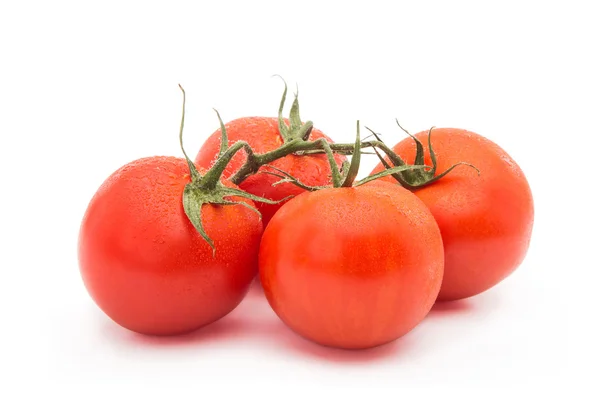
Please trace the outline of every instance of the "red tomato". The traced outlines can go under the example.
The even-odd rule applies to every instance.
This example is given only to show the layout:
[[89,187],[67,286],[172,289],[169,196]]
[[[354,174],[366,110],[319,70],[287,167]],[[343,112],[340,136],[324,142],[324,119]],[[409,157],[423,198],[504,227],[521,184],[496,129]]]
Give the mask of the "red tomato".
[[[277,149],[284,143],[279,131],[277,118],[257,117],[248,117],[234,120],[229,122],[225,125],[228,136],[229,145],[241,140],[247,141],[256,153],[263,153]],[[271,165],[289,173],[305,184],[312,186],[326,185],[331,183],[331,175],[329,163],[325,154],[317,154],[313,155],[290,155],[272,162]],[[280,178],[267,174],[259,173],[248,178],[240,184],[240,188],[252,194],[274,200],[280,200],[288,196],[301,194],[304,190],[290,183],[273,186]],[[219,152],[221,140],[221,130],[217,129],[204,143],[196,157],[195,162],[202,168],[208,169],[213,165]],[[284,202],[276,204],[256,203],[257,207],[261,213],[265,226]],[[242,165],[246,159],[245,153],[241,150],[232,160],[226,169],[223,176],[227,178],[234,174]],[[308,140],[324,138],[330,142],[332,140],[317,129],[313,129]],[[345,160],[345,156],[335,154],[338,167]],[[260,171],[274,172],[273,170],[263,166]]]
[[291,200],[277,212],[264,232],[260,247],[259,264],[260,277],[267,299],[276,313],[288,326],[301,335],[322,345],[355,349],[372,347],[389,342],[407,333],[423,319],[434,303],[440,287],[443,273],[443,246],[439,230],[432,215],[424,204],[409,191],[399,186],[383,182],[372,182],[355,188],[336,188],[304,193]]
[[[445,249],[445,270],[439,300],[454,300],[473,296],[494,286],[515,270],[525,257],[531,237],[534,214],[532,194],[525,176],[515,161],[500,147],[486,138],[469,131],[449,128],[438,129],[432,131],[432,144],[438,163],[437,171],[441,172],[458,162],[471,163],[480,170],[480,177],[474,169],[467,167],[459,167],[443,178],[429,186],[415,190],[415,194],[428,206],[440,227]],[[410,137],[395,145],[393,150],[405,160],[412,161],[415,153],[415,143]],[[427,141],[427,132],[421,132],[415,136],[425,145]],[[431,165],[428,146],[425,146],[426,163]],[[371,174],[383,170],[381,163]],[[387,176],[384,180],[396,181]]]
[[[185,185],[191,181],[186,160],[172,157],[152,157],[138,160],[124,166],[110,176],[101,186],[89,204],[81,226],[79,241],[79,257],[81,274],[86,287],[98,306],[113,320],[124,327],[143,334],[168,335],[189,332],[225,316],[240,303],[257,271],[257,259],[262,225],[256,213],[240,205],[222,206],[202,205],[202,222],[216,249],[214,258],[212,249],[196,230],[185,215],[182,203],[182,195]],[[250,200],[234,197],[233,201],[244,201],[253,205]]]

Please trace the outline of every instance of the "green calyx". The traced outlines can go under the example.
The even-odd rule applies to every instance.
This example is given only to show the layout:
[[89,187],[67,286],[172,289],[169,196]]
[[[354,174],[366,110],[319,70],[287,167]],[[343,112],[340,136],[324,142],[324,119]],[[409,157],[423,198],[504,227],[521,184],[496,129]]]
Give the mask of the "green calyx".
[[197,181],[192,180],[192,182],[187,184],[184,189],[183,196],[183,208],[189,220],[198,232],[211,247],[214,255],[216,249],[214,243],[205,230],[202,221],[202,212],[203,206],[208,204],[224,206],[233,205],[237,205],[245,207],[257,213],[260,220],[261,214],[252,204],[242,200],[237,201],[231,200],[232,196],[240,197],[260,202],[271,204],[275,204],[279,202],[252,195],[240,189],[228,187],[219,182],[215,188],[209,189],[203,188],[201,180]]
[[289,127],[286,123],[283,117],[283,111],[287,95],[287,83],[280,75],[275,75],[281,78],[284,84],[284,89],[278,112],[278,123],[280,134],[284,142],[287,143],[297,139],[307,141],[313,128],[313,121],[308,121],[303,124],[300,117],[300,113],[298,97],[298,87],[294,95],[294,100],[289,115]]
[[[445,176],[455,168],[462,165],[470,167],[476,170],[479,176],[480,172],[474,165],[464,162],[456,163],[440,174],[436,175],[437,169],[437,160],[436,155],[433,149],[431,140],[432,132],[435,127],[431,127],[428,132],[428,145],[429,153],[432,165],[430,166],[425,164],[424,153],[424,147],[420,140],[402,127],[396,118],[397,126],[413,139],[416,145],[416,151],[414,164],[412,165],[422,167],[399,173],[395,173],[389,174],[403,186],[410,189],[417,189],[432,184]],[[392,165],[376,150],[375,151],[378,157],[388,171],[405,163],[401,160],[398,162],[399,157],[388,157]],[[371,131],[378,141],[380,141],[378,136],[375,132]]]
[[251,203],[241,200],[233,200],[232,197],[245,198],[253,201],[274,204],[287,200],[288,198],[276,201],[253,195],[237,188],[225,186],[221,181],[222,174],[226,166],[237,150],[248,145],[244,142],[238,142],[229,148],[226,130],[218,112],[217,113],[221,126],[222,139],[219,157],[215,164],[204,176],[200,174],[195,165],[188,156],[183,145],[183,133],[185,118],[185,110],[186,96],[184,88],[180,85],[179,86],[183,94],[183,105],[179,136],[180,145],[189,169],[191,182],[186,185],[183,192],[183,207],[186,215],[192,224],[205,241],[212,247],[214,256],[216,249],[214,243],[205,230],[202,221],[202,214],[203,206],[208,204],[222,206],[236,205],[245,207],[257,213],[260,220],[261,214]]

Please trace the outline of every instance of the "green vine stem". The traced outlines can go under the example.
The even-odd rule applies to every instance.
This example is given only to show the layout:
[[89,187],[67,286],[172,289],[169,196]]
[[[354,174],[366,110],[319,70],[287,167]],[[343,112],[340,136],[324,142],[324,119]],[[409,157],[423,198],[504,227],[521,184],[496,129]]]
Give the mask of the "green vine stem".
[[352,158],[350,163],[346,162],[342,165],[342,173],[338,171],[333,154],[328,143],[323,143],[325,153],[330,162],[330,166],[334,177],[332,186],[310,186],[305,184],[287,172],[273,166],[267,165],[270,169],[277,171],[277,173],[269,171],[260,171],[281,178],[272,185],[275,186],[284,183],[290,183],[308,191],[316,191],[332,187],[336,188],[345,187],[356,187],[386,176],[409,171],[422,170],[429,167],[422,165],[404,165],[392,167],[388,166],[385,170],[367,177],[358,181],[355,181],[360,165],[362,143],[360,139],[360,124],[357,120],[357,133]]
[[[414,165],[409,165],[382,141],[376,133],[367,127],[376,140],[360,141],[360,124],[357,120],[357,131],[354,143],[329,143],[324,137],[313,141],[308,140],[314,124],[310,121],[302,123],[299,112],[298,90],[294,95],[294,101],[290,110],[289,126],[283,118],[283,110],[287,93],[287,85],[284,80],[284,90],[278,112],[278,126],[284,143],[278,148],[265,153],[256,153],[246,141],[238,141],[229,147],[226,127],[216,109],[215,111],[219,120],[221,132],[221,144],[217,161],[204,175],[199,172],[184,150],[182,137],[184,128],[186,95],[183,87],[179,86],[183,94],[183,107],[179,135],[180,145],[190,171],[190,182],[186,185],[183,195],[183,205],[185,213],[198,232],[215,251],[215,245],[203,228],[201,215],[203,205],[209,204],[220,205],[239,205],[249,208],[260,215],[259,211],[249,203],[231,200],[232,196],[242,197],[257,202],[275,204],[288,200],[289,197],[276,201],[253,195],[240,189],[226,186],[221,181],[223,173],[236,153],[243,150],[246,154],[246,161],[229,180],[237,186],[250,176],[260,172],[277,176],[281,180],[273,184],[292,183],[308,191],[324,189],[324,186],[312,187],[304,184],[288,173],[269,165],[274,161],[292,154],[299,156],[314,154],[325,154],[329,162],[333,187],[349,187],[358,186],[391,174],[402,186],[413,189],[428,185],[442,178],[459,165],[466,165],[479,170],[470,164],[458,163],[436,176],[437,161],[431,143],[432,127],[429,131],[428,142],[432,166],[424,165],[424,153],[423,146],[418,139],[407,131],[396,121],[399,127],[415,140],[417,147]],[[361,155],[366,148],[372,148],[386,169],[356,182],[360,163]],[[334,159],[334,153],[353,156],[350,162],[345,161],[340,168]],[[261,166],[268,166],[276,172],[260,170]],[[380,151],[386,156],[381,156]]]
[[[377,140],[361,141],[355,141],[355,143],[329,143],[323,137],[314,141],[309,141],[302,137],[294,137],[275,150],[261,154],[255,153],[247,142],[239,141],[226,150],[207,174],[206,187],[210,187],[218,182],[224,170],[235,154],[240,150],[244,150],[247,156],[246,161],[230,179],[234,183],[238,185],[250,176],[258,172],[260,167],[291,154],[300,156],[304,155],[325,153],[328,157],[332,174],[332,182],[334,187],[341,186],[347,172],[343,170],[352,166],[344,166],[340,173],[332,154],[354,155],[362,152],[357,149],[373,148],[379,157],[386,169],[396,168],[391,174],[401,185],[407,188],[414,189],[428,185],[440,179],[458,166],[465,165],[472,167],[479,172],[475,166],[467,163],[457,163],[439,175],[435,175],[437,164],[437,160],[431,146],[431,129],[429,133],[429,148],[433,166],[425,165],[422,145],[415,136],[410,136],[418,143],[415,164],[423,168],[397,168],[409,165],[380,139],[378,134],[368,128]],[[382,151],[387,156],[386,161],[376,150]],[[222,135],[226,138],[226,132]],[[225,129],[223,124],[221,129]]]

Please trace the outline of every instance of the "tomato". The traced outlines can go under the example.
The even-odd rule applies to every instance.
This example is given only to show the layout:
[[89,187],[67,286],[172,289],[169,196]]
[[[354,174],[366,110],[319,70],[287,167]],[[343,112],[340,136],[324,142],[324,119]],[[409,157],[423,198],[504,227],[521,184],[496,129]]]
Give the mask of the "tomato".
[[[263,153],[277,149],[283,144],[283,139],[279,131],[278,118],[256,117],[247,117],[234,120],[225,124],[229,145],[241,139],[248,142],[256,153]],[[315,186],[327,185],[331,183],[329,163],[325,154],[303,155],[292,155],[273,161],[271,165],[289,173],[306,185]],[[288,196],[301,194],[304,190],[290,183],[285,183],[273,186],[280,178],[264,173],[257,173],[241,183],[240,188],[252,194],[274,200],[281,200]],[[217,158],[221,142],[221,130],[217,129],[205,142],[197,154],[195,161],[200,167],[207,169],[213,165]],[[266,225],[275,213],[285,202],[276,204],[256,203]],[[239,152],[230,162],[224,172],[224,177],[230,177],[240,168],[246,159],[245,153]],[[324,137],[328,142],[332,140],[316,129],[312,129],[309,140],[316,140]],[[335,158],[339,167],[345,159],[345,156],[335,154]],[[259,171],[266,172],[275,172],[264,165]]]
[[302,336],[323,345],[353,349],[373,347],[393,340],[407,333],[423,319],[434,303],[441,284],[443,272],[443,246],[440,233],[433,217],[425,205],[409,191],[397,185],[384,182],[372,182],[358,187],[325,189],[300,195],[286,203],[275,215],[265,230],[260,246],[259,261],[260,279],[271,307],[288,326]]
[[[432,132],[432,144],[438,163],[437,171],[443,171],[458,162],[471,163],[480,170],[480,177],[474,169],[460,166],[438,181],[413,192],[428,206],[440,227],[445,249],[445,270],[439,300],[454,300],[470,297],[485,291],[497,284],[513,272],[522,262],[528,249],[532,232],[534,209],[531,190],[524,174],[515,161],[498,145],[475,133],[465,130],[449,128],[437,129]],[[415,143],[410,137],[395,145],[393,150],[405,160],[411,161],[415,153]],[[427,132],[421,132],[415,136],[423,143],[427,144]],[[425,145],[426,162],[430,165],[429,148]],[[371,173],[381,171],[384,167],[380,164]],[[390,176],[382,179],[394,181]]]
[[[150,157],[129,163],[112,174],[101,186],[90,202],[81,225],[78,250],[81,274],[86,287],[94,301],[113,320],[124,327],[136,332],[153,335],[166,335],[186,333],[223,317],[238,305],[246,293],[257,271],[257,261],[262,225],[257,214],[241,205],[220,206],[209,204],[202,205],[202,224],[214,243],[216,253],[199,234],[185,214],[182,204],[182,192],[191,178],[186,160],[173,157]],[[253,206],[253,201],[233,196],[232,201],[244,201]]]

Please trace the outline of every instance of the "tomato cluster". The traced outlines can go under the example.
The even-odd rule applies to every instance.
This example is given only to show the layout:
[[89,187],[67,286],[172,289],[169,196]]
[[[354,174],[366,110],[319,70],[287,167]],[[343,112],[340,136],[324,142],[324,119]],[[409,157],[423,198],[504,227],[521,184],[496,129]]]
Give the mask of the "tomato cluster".
[[[390,149],[379,141],[338,144],[298,117],[297,96],[288,119],[261,117],[240,118],[223,125],[208,138],[194,158],[152,157],[132,161],[109,176],[91,200],[82,221],[79,239],[80,272],[90,296],[109,317],[128,330],[151,335],[171,335],[190,332],[224,317],[241,302],[258,273],[267,300],[281,320],[298,334],[322,345],[353,349],[373,347],[399,338],[423,320],[435,302],[472,297],[496,285],[518,267],[527,252],[533,224],[533,199],[527,180],[516,162],[495,143],[471,131],[447,128],[435,129],[411,135]],[[385,150],[380,163],[364,180],[355,180],[362,147]]]

